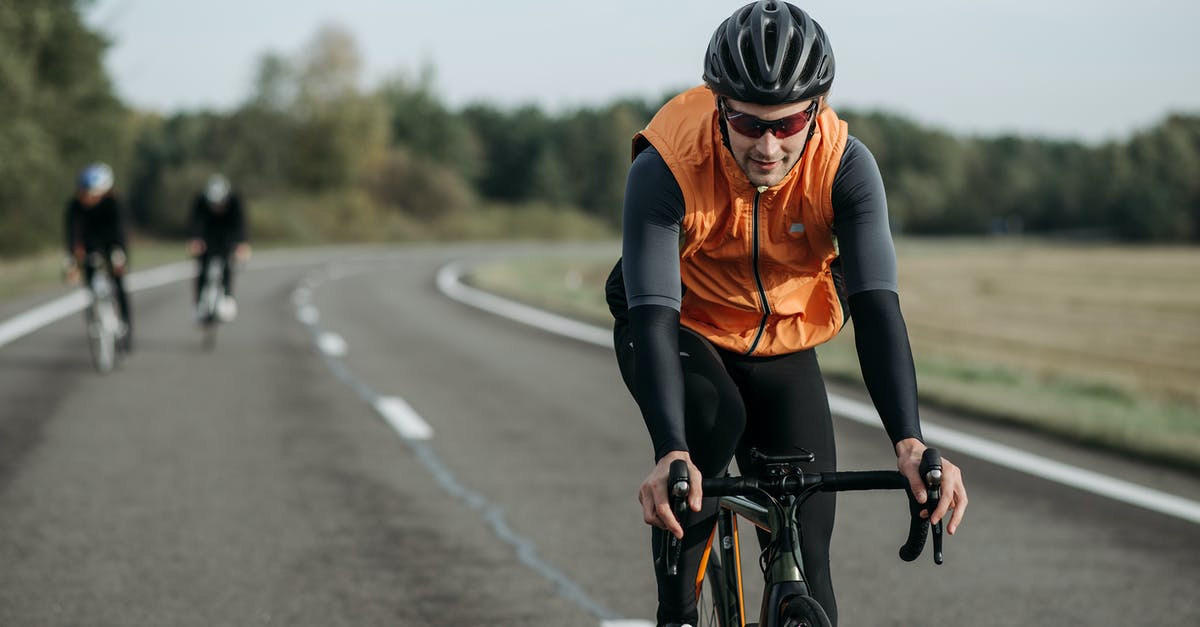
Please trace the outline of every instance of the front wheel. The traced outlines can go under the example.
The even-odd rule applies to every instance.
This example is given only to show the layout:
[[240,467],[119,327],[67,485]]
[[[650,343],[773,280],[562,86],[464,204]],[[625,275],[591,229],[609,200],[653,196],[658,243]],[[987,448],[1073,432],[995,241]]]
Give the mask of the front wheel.
[[784,627],[831,627],[831,623],[822,607],[813,599],[807,596],[797,596],[790,598],[785,604],[781,616],[780,624]]
[[107,374],[114,369],[116,358],[116,315],[110,303],[96,303],[87,310],[86,319],[92,359],[95,369],[102,374]]

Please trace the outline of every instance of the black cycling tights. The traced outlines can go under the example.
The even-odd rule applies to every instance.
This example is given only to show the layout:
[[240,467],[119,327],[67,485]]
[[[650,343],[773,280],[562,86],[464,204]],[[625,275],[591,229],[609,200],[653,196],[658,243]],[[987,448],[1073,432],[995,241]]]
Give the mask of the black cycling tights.
[[[747,357],[720,350],[690,330],[680,329],[679,348],[684,371],[686,434],[691,458],[705,477],[721,476],[735,454],[743,473],[750,467],[746,456],[751,448],[777,455],[793,452],[796,446],[814,452],[816,460],[805,468],[814,472],[834,471],[837,463],[829,402],[814,350],[773,357]],[[694,583],[702,554],[715,522],[716,498],[706,499],[702,511],[687,516],[679,576],[668,577],[656,568],[659,604],[657,620],[660,624],[697,622]],[[809,498],[801,511],[803,565],[812,595],[825,609],[834,626],[837,622],[837,609],[830,576],[829,550],[835,513],[834,493],[820,493]],[[615,330],[618,361],[626,384],[633,391],[633,353],[625,326],[619,321]],[[651,532],[655,557],[666,533],[656,528]]]
[[[116,273],[110,253],[105,255],[105,261],[112,284],[115,299],[122,320],[126,326],[127,334],[132,335],[132,327],[131,312],[127,293],[124,286],[124,276]],[[90,287],[95,271],[91,264],[83,264],[83,284]]]
[[206,250],[197,257],[198,265],[198,272],[194,284],[194,302],[199,303],[201,292],[207,280],[208,262],[215,256],[221,256],[224,262],[222,266],[222,282],[224,294],[228,296],[232,295],[232,284],[231,253],[227,252]]

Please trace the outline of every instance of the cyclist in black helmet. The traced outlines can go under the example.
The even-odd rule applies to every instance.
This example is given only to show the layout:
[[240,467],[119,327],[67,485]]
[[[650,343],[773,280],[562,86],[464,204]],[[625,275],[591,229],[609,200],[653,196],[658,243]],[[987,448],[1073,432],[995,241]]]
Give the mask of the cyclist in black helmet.
[[[657,567],[659,625],[695,624],[695,578],[704,545],[713,527],[716,503],[693,490],[682,521],[671,512],[666,493],[667,470],[673,459],[687,460],[694,487],[702,476],[718,476],[736,456],[742,474],[754,474],[747,455],[751,447],[778,456],[803,448],[816,454],[807,471],[834,470],[836,459],[830,407],[814,348],[836,335],[852,317],[862,374],[897,457],[897,464],[922,502],[926,494],[917,469],[923,450],[913,360],[897,292],[897,271],[882,179],[873,156],[827,104],[836,64],[827,33],[806,12],[785,2],[764,0],[743,6],[717,27],[705,54],[703,84],[668,101],[633,142],[635,156],[628,177],[624,209],[623,251],[606,287],[621,375],[639,405],[651,437],[656,465],[638,491],[646,523],[652,525],[656,556],[667,532],[684,540],[679,576],[667,576]],[[828,558],[835,506],[833,494],[817,494],[801,509],[803,564],[812,594],[836,625],[837,615]],[[948,521],[948,532],[955,533],[968,504],[960,469],[944,459],[943,498],[931,519]]]
[[123,324],[122,339],[126,351],[132,350],[132,327],[130,306],[123,279],[128,265],[128,247],[121,205],[113,190],[114,178],[113,171],[106,163],[88,164],[77,177],[75,193],[67,203],[64,213],[64,237],[67,256],[64,264],[66,277],[69,282],[78,281],[81,267],[85,286],[91,284],[94,266],[86,260],[95,253],[101,256],[111,277],[116,300]]

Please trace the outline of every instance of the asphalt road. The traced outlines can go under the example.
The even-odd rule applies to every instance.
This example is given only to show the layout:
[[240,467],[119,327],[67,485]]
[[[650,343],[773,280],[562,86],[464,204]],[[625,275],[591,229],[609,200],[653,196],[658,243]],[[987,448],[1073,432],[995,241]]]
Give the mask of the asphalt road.
[[[619,382],[611,350],[556,336],[450,300],[436,289],[434,276],[447,262],[501,253],[490,247],[410,247],[261,254],[238,279],[239,320],[221,329],[215,350],[206,353],[190,320],[186,282],[135,293],[137,350],[118,372],[100,377],[90,369],[80,315],[68,317],[0,347],[0,625],[289,625],[597,625],[654,616],[648,538],[633,494],[649,466],[650,447],[635,406]],[[850,494],[840,499],[833,557],[843,625],[1200,625],[1200,525],[1017,472],[943,447],[966,471],[971,499],[968,522],[947,544],[945,566],[901,563],[894,555],[906,524],[903,498],[896,494]],[[1200,480],[928,410],[926,419],[1056,459],[1200,500]],[[842,468],[885,468],[893,463],[883,432],[849,420],[837,421]],[[50,294],[0,305],[0,320],[9,317]]]

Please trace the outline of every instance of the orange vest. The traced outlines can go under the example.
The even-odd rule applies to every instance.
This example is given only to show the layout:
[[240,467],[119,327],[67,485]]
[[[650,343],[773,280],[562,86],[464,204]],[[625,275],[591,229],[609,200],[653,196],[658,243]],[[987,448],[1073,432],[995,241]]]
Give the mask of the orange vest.
[[680,322],[722,348],[739,353],[766,356],[797,352],[820,344],[835,336],[843,324],[843,315],[829,265],[838,257],[833,237],[832,184],[847,141],[847,127],[828,106],[817,116],[817,124],[800,160],[780,183],[761,192],[751,184],[722,142],[714,94],[703,85],[686,91],[669,101],[634,140],[635,148],[647,141],[657,149],[681,187],[686,207],[681,248],[681,271],[684,290]]

